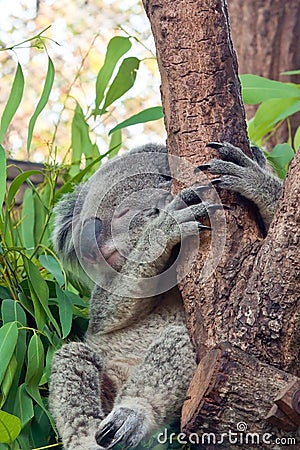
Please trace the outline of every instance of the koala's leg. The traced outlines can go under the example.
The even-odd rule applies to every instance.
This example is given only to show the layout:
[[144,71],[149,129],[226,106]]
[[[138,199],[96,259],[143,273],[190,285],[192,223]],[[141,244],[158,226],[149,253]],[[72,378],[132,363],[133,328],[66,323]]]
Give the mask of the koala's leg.
[[57,426],[58,431],[63,441],[64,449],[69,450],[101,450],[95,439],[95,434],[99,427],[100,423],[104,416],[101,411],[100,394],[100,383],[102,368],[102,362],[98,356],[84,343],[73,342],[65,345],[54,355],[52,369],[50,384],[49,405]]
[[149,349],[143,361],[122,389],[116,400],[113,410],[102,422],[96,438],[98,443],[108,449],[113,447],[116,443],[121,442],[123,450],[137,446],[141,440],[148,437],[164,424],[170,424],[174,419],[179,417],[182,405],[185,399],[187,389],[196,367],[195,355],[185,326],[169,326],[152,345]]

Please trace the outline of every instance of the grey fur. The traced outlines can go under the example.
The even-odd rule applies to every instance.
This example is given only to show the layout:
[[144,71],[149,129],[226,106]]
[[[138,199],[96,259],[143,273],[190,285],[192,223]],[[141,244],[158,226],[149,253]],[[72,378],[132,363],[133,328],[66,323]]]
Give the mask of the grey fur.
[[[187,332],[183,307],[179,292],[176,286],[163,294],[151,296],[147,281],[154,279],[154,283],[161,283],[161,279],[156,280],[173,262],[179,244],[183,244],[186,237],[198,237],[199,232],[208,228],[199,222],[221,206],[210,204],[197,198],[210,186],[196,186],[185,189],[173,199],[170,193],[171,179],[165,147],[151,144],[134,150],[107,163],[84,185],[62,199],[56,209],[54,246],[64,262],[74,268],[82,257],[85,261],[85,267],[101,271],[103,262],[99,256],[100,250],[112,256],[112,224],[121,243],[125,237],[127,215],[135,207],[130,196],[133,192],[155,188],[148,199],[142,198],[143,209],[130,217],[130,242],[124,246],[124,255],[117,254],[112,263],[117,270],[115,274],[107,276],[105,289],[97,282],[92,291],[90,321],[84,343],[70,343],[63,346],[54,356],[50,387],[49,404],[66,450],[74,450],[111,448],[119,441],[124,449],[134,447],[164,424],[170,423],[179,416],[189,382],[196,367],[195,355]],[[222,173],[220,186],[239,192],[257,203],[263,216],[269,223],[278,195],[273,192],[272,182],[279,190],[277,181],[256,163],[241,154],[240,150],[227,144],[217,149],[224,160],[212,160],[207,167],[211,173]],[[134,154],[143,159],[140,168],[151,174],[130,176],[135,172]],[[122,202],[122,207],[114,219],[113,210]],[[176,285],[176,270],[169,272]],[[255,185],[261,186],[261,196],[257,194]],[[167,237],[163,243],[161,236]]]
[[217,149],[222,159],[214,159],[210,161],[208,171],[213,174],[222,175],[218,183],[219,187],[239,193],[249,200],[255,203],[258,208],[266,228],[268,229],[273,218],[282,187],[282,183],[271,171],[267,169],[265,159],[261,151],[256,147],[251,147],[255,160],[250,159],[238,148],[228,143],[220,144],[211,142],[210,146]]

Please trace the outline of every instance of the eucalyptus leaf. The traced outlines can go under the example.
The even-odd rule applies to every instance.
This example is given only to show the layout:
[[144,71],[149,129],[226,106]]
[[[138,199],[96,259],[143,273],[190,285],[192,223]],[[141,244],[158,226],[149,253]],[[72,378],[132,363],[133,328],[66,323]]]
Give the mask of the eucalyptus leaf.
[[163,111],[161,106],[157,106],[155,107],[149,108],[142,111],[132,116],[119,124],[112,129],[110,130],[109,134],[115,133],[116,131],[126,127],[141,123],[145,123],[151,121],[159,120],[160,119],[164,117]]
[[108,44],[104,63],[97,76],[96,85],[95,115],[96,114],[102,101],[104,97],[104,93],[107,87],[117,63],[124,54],[129,51],[131,47],[131,43],[129,38],[117,36],[112,38]]
[[294,136],[294,147],[295,151],[298,151],[300,148],[300,126],[299,126],[296,131],[296,132]]
[[19,434],[21,430],[21,422],[19,418],[15,416],[4,411],[0,411],[0,443],[4,443],[11,444],[16,439]]
[[300,99],[300,89],[295,84],[285,83],[268,79],[257,75],[246,74],[240,76],[242,87],[242,95],[244,103],[249,104],[256,104],[270,99],[279,98],[285,99],[290,98],[296,98]]
[[18,387],[16,394],[14,413],[15,414],[20,418],[22,423],[22,427],[26,426],[31,420],[34,416],[33,403],[31,398],[28,394],[26,390],[25,384],[24,383]]
[[27,356],[27,368],[25,380],[25,386],[38,386],[41,378],[43,374],[44,362],[44,348],[40,338],[38,334],[34,333],[30,340],[28,347]]
[[70,332],[72,324],[73,314],[72,304],[70,300],[67,295],[66,296],[63,290],[62,290],[57,286],[56,285],[56,290],[59,307],[59,315],[62,328],[63,335],[62,336],[63,339],[67,337]]
[[7,199],[7,207],[10,208],[12,207],[15,199],[16,194],[22,184],[31,176],[37,174],[42,174],[42,172],[37,170],[31,170],[29,171],[23,172],[18,175],[12,182],[9,188]]
[[285,179],[289,164],[294,156],[294,152],[290,145],[286,143],[282,144],[277,144],[271,152],[266,155],[268,160],[271,164],[275,170],[278,176],[282,179]]
[[59,285],[60,286],[64,285],[65,281],[65,278],[60,265],[58,261],[51,255],[42,255],[38,258],[43,267],[45,267],[53,276],[57,281]]
[[109,145],[109,153],[108,158],[110,159],[117,155],[122,145],[122,132],[120,129],[113,132],[108,133],[111,134],[111,137]]
[[27,146],[27,151],[29,151],[32,139],[33,132],[36,121],[38,117],[47,104],[53,84],[54,80],[55,71],[53,63],[50,57],[48,57],[48,67],[45,81],[42,93],[40,99],[32,116],[30,120],[28,129]]
[[3,203],[6,191],[6,156],[5,151],[2,145],[0,143],[0,203],[1,209]]
[[21,65],[18,62],[16,73],[13,82],[9,98],[5,107],[1,118],[0,129],[0,144],[2,143],[10,123],[15,113],[19,106],[23,96],[24,86],[25,82],[24,81],[24,77]]
[[1,362],[0,367],[0,385],[2,382],[16,346],[18,335],[18,328],[16,322],[11,322],[3,325],[0,329],[0,358]]
[[134,84],[139,66],[140,62],[138,58],[134,57],[130,57],[123,60],[118,72],[107,92],[104,103],[103,110],[105,111],[107,107],[129,90]]

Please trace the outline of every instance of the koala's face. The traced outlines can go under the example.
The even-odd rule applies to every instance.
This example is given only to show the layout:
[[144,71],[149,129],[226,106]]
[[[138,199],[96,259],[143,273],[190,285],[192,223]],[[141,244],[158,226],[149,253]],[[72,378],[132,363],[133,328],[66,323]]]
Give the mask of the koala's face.
[[[106,164],[97,171],[84,188],[84,199],[79,218],[74,228],[78,256],[81,261],[102,267],[106,264],[118,270],[122,267],[126,258],[134,247],[142,231],[150,221],[155,219],[161,210],[171,200],[170,189],[171,182],[167,173],[160,174],[155,164],[151,166],[148,153],[145,164],[145,158],[138,154],[118,158]],[[164,155],[164,163],[167,157]]]

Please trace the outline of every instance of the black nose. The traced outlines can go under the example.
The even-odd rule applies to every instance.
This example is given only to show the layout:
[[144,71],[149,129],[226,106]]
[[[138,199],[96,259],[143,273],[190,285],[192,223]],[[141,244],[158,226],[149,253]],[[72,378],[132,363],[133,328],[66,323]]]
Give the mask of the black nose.
[[102,228],[102,224],[100,219],[93,217],[94,218],[87,219],[84,223],[82,227],[80,239],[80,252],[82,257],[90,262],[94,263],[97,261],[99,253],[99,246],[100,236]]

